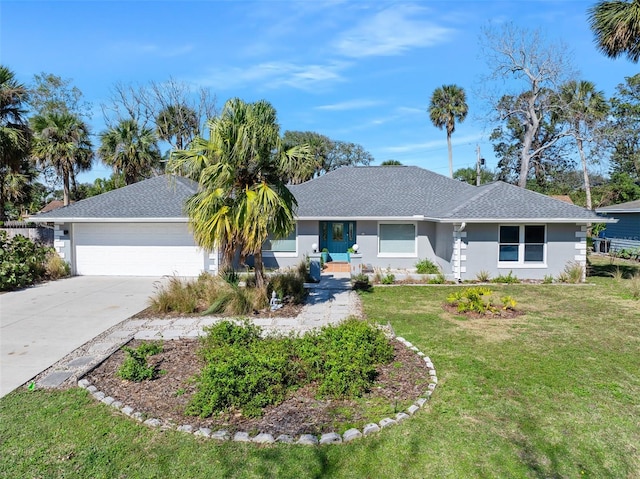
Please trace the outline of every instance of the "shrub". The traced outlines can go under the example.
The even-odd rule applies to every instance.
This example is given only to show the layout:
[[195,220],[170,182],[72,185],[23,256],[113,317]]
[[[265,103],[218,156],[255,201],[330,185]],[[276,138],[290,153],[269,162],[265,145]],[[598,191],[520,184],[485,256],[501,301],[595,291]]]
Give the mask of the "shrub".
[[480,270],[476,275],[476,280],[480,282],[488,282],[490,279],[490,274],[489,272],[485,270]]
[[55,280],[65,277],[70,276],[70,268],[69,264],[62,259],[55,251],[51,249],[47,252],[46,257],[44,268],[45,268],[45,275],[48,279]]
[[164,285],[160,285],[156,287],[156,292],[149,300],[149,305],[153,311],[165,313],[171,312],[190,313],[198,311],[199,292],[202,292],[202,288],[193,281],[174,276],[169,279],[168,284]]
[[436,274],[440,272],[438,266],[428,259],[425,258],[416,263],[416,270],[418,274]]
[[262,407],[282,401],[288,389],[294,385],[299,371],[293,366],[291,338],[271,338],[261,339],[261,329],[246,321],[242,324],[224,321],[206,329],[199,354],[205,361],[205,366],[195,378],[197,389],[186,410],[187,414],[205,417],[230,408],[238,409],[245,415],[251,417],[260,415]]
[[308,365],[310,379],[318,381],[318,391],[321,396],[340,397],[358,397],[369,390],[376,377],[376,364],[387,363],[393,359],[393,348],[383,332],[363,321],[355,319],[350,319],[337,326],[329,326],[322,328],[319,332],[302,337],[300,356],[303,362]]
[[565,267],[562,275],[564,280],[563,282],[571,283],[575,284],[583,282],[584,269],[582,265],[576,262],[572,261],[567,263]]
[[162,352],[162,343],[158,342],[144,343],[137,348],[132,348],[125,346],[121,348],[126,354],[125,359],[116,373],[117,376],[125,380],[140,382],[153,379],[158,375],[157,367],[148,365],[147,361],[148,357]]
[[352,286],[354,290],[369,291],[373,288],[372,287],[368,275],[364,273],[360,273],[351,277]]
[[0,290],[8,290],[28,286],[43,278],[45,272],[45,268],[44,264],[46,259],[47,253],[50,249],[42,246],[21,235],[20,234],[10,239],[5,231],[0,231]]
[[[492,297],[493,293],[491,289],[484,287],[475,287],[471,288],[467,288],[453,292],[447,297],[447,301],[457,307],[458,312],[475,312],[481,314],[494,313],[498,313],[498,307]],[[515,310],[516,302],[511,296],[505,296],[500,299],[503,310]]]
[[492,282],[497,283],[502,283],[511,284],[518,283],[521,281],[515,276],[514,276],[512,271],[510,271],[507,276],[503,275],[500,275],[493,279]]
[[436,276],[431,278],[428,280],[428,284],[445,284],[446,280],[445,275],[441,272],[439,272]]
[[304,287],[305,277],[300,275],[298,272],[287,272],[274,275],[269,280],[267,287],[267,293],[270,298],[272,291],[276,291],[279,298],[283,299],[286,297],[290,297],[295,304],[300,304],[304,302],[306,298],[307,292]]
[[394,275],[390,273],[385,275],[384,275],[381,280],[381,283],[387,285],[393,284],[395,280],[395,275]]
[[382,362],[389,362],[393,357],[393,348],[382,332],[362,321],[351,319],[338,326],[329,326],[303,337],[262,337],[261,329],[247,321],[240,323],[225,321],[206,328],[198,355],[206,362],[202,370],[195,378],[197,390],[187,408],[187,413],[204,417],[229,409],[240,410],[245,416],[259,416],[263,407],[281,402],[289,391],[311,381],[317,381],[319,394],[334,397],[355,397],[370,389],[376,374],[375,366]]
[[554,280],[553,276],[551,275],[545,275],[543,280],[543,284],[552,284]]

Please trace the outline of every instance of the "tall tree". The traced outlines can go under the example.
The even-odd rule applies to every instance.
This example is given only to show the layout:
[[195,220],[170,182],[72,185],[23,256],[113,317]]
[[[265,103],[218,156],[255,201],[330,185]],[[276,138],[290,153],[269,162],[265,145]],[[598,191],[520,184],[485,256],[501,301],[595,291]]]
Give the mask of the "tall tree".
[[30,106],[35,115],[45,115],[51,113],[69,113],[77,116],[82,119],[90,118],[91,104],[83,100],[83,95],[80,89],[72,84],[72,79],[64,79],[59,76],[45,72],[34,75],[34,82],[30,87]]
[[511,24],[506,24],[499,30],[485,29],[482,43],[483,55],[491,72],[485,84],[488,90],[492,81],[498,81],[503,85],[507,82],[515,87],[515,92],[505,94],[514,100],[508,109],[500,106],[505,96],[504,92],[496,98],[489,94],[489,100],[495,113],[494,120],[500,123],[508,122],[512,117],[517,117],[522,129],[522,142],[519,148],[519,186],[526,187],[532,159],[541,154],[565,136],[566,132],[560,131],[543,143],[536,145],[535,140],[543,123],[544,115],[553,113],[553,109],[557,108],[554,95],[549,93],[557,91],[560,85],[572,78],[573,70],[570,64],[570,56],[561,42],[547,43],[539,32],[516,28]]
[[562,109],[562,116],[569,125],[569,133],[574,139],[581,159],[586,197],[586,205],[588,209],[592,209],[591,189],[584,145],[594,140],[593,132],[597,126],[603,122],[607,115],[609,109],[603,92],[596,89],[595,84],[589,81],[578,81],[572,80],[561,87],[559,96]]
[[373,156],[360,145],[356,143],[334,140],[324,135],[308,131],[285,131],[283,139],[286,148],[306,145],[310,150],[311,156],[302,167],[295,171],[291,171],[289,181],[294,184],[298,184],[336,169],[345,166],[369,165],[374,160]]
[[466,95],[464,89],[454,84],[450,85],[444,85],[433,92],[430,102],[429,111],[429,115],[433,125],[440,129],[446,128],[450,177],[453,178],[453,166],[451,136],[455,131],[455,127],[456,121],[463,122],[466,118],[468,111],[468,106],[466,102]]
[[[532,153],[529,160],[529,169],[525,175],[528,179],[527,187],[540,192],[547,192],[558,177],[568,171],[572,171],[575,166],[574,162],[568,151],[568,143],[563,140],[564,130],[564,124],[557,116],[550,113],[557,111],[555,99],[557,95],[552,91],[545,91],[539,112],[540,123],[535,135],[531,141],[530,149]],[[513,183],[517,183],[522,175],[520,171],[522,147],[524,140],[527,122],[526,106],[529,94],[525,93],[515,97],[508,95],[502,97],[495,107],[499,116],[505,119],[492,132],[490,138],[493,142],[494,153],[498,159],[497,179]],[[542,108],[547,103],[554,106],[549,109]]]
[[220,116],[208,121],[209,139],[198,137],[191,142],[188,149],[174,152],[168,166],[169,171],[178,172],[199,182],[199,191],[187,201],[186,208],[195,239],[200,246],[206,249],[220,248],[224,254],[224,267],[231,266],[234,253],[238,250],[243,256],[254,255],[256,283],[260,287],[264,285],[264,279],[261,249],[269,234],[277,238],[286,237],[294,227],[294,216],[295,199],[285,185],[286,171],[293,163],[306,161],[309,154],[308,147],[284,148],[279,133],[276,111],[266,100],[250,104],[236,98],[226,102]]
[[157,135],[161,139],[171,144],[174,149],[182,150],[195,136],[199,130],[199,122],[196,111],[187,105],[181,104],[173,104],[167,106],[160,111],[155,119]]
[[205,88],[194,89],[190,84],[177,81],[172,78],[162,82],[153,82],[143,85],[117,83],[112,88],[111,97],[108,103],[101,105],[106,125],[110,128],[115,127],[123,121],[131,119],[143,128],[149,128],[157,132],[160,139],[169,143],[170,149],[166,152],[167,156],[173,150],[186,148],[188,143],[199,133],[206,120],[215,116],[217,111],[215,95]]
[[30,151],[32,134],[25,116],[26,112],[24,104],[28,98],[28,92],[24,85],[18,82],[14,74],[9,68],[0,65],[0,221],[6,220],[5,204],[11,191],[11,186],[15,184],[16,175],[20,175],[24,172],[26,159]]
[[81,171],[86,171],[90,169],[94,155],[90,138],[89,128],[78,116],[68,113],[50,113],[43,115],[39,115],[32,118],[32,125],[35,135],[32,155],[36,162],[44,167],[52,167],[63,184],[63,197],[64,205],[68,205],[70,200],[70,183],[77,173]]
[[635,181],[640,181],[640,74],[625,78],[625,83],[617,85],[617,91],[611,99],[611,112],[608,131],[606,137],[609,141],[612,150],[610,159],[611,173],[622,173],[628,175]]
[[157,136],[151,128],[140,126],[135,120],[123,120],[115,126],[100,134],[100,146],[98,150],[98,155],[104,163],[112,167],[116,173],[122,173],[127,185],[137,182],[152,175],[155,169],[160,166],[161,155],[157,143]]
[[640,58],[640,0],[607,0],[599,2],[588,10],[588,19],[592,30],[595,36],[595,42],[598,49],[608,57],[616,58],[624,54],[632,62],[637,63]]

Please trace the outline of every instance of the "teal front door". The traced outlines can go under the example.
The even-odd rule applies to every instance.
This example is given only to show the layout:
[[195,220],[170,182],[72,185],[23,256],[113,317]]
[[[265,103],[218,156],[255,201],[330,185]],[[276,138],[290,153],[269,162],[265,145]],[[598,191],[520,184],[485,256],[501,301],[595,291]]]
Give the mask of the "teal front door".
[[347,251],[355,242],[355,222],[323,222],[321,225],[321,249],[326,248],[328,249],[330,253],[347,253]]

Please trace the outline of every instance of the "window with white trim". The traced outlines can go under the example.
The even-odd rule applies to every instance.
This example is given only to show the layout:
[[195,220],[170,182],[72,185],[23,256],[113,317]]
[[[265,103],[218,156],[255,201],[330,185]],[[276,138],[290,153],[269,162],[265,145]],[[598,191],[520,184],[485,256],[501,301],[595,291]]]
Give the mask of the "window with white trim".
[[379,255],[384,256],[416,256],[416,223],[380,223],[378,234],[378,247]]
[[275,239],[270,235],[263,245],[262,250],[263,252],[284,253],[295,253],[297,249],[296,248],[296,232],[297,228],[293,228],[295,229],[285,238]]
[[521,264],[544,264],[546,256],[546,225],[501,225],[499,228],[499,263],[512,264],[516,265]]

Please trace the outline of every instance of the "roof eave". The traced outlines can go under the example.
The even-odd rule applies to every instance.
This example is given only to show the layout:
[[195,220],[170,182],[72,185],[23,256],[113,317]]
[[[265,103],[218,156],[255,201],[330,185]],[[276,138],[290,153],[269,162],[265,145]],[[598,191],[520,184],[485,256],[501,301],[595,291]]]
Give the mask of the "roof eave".
[[29,216],[26,220],[37,223],[185,223],[190,220],[186,217],[47,217]]
[[572,223],[580,224],[597,223],[617,223],[619,219],[602,217],[590,218],[519,218],[515,217],[513,218],[457,218],[453,219],[449,218],[439,220],[443,223],[459,223],[463,222],[468,223],[547,223],[561,224]]

